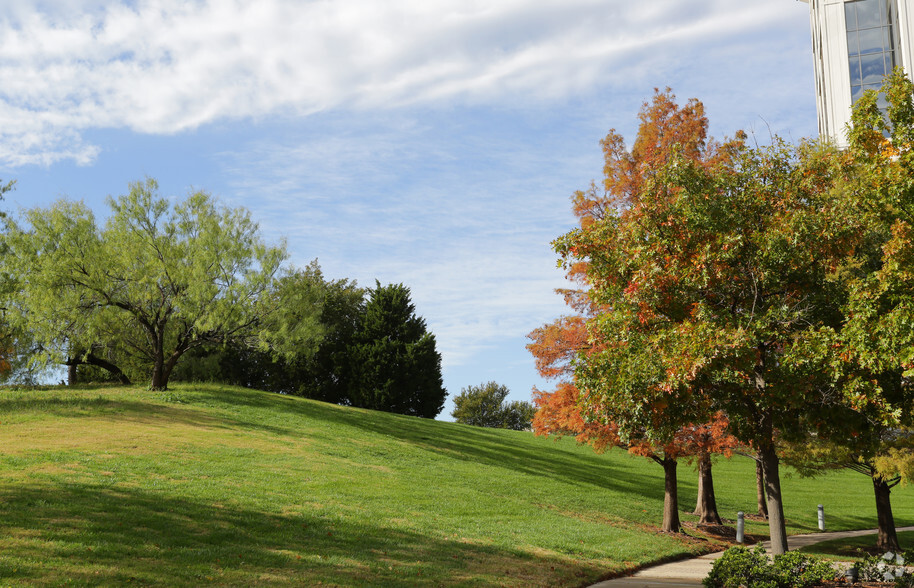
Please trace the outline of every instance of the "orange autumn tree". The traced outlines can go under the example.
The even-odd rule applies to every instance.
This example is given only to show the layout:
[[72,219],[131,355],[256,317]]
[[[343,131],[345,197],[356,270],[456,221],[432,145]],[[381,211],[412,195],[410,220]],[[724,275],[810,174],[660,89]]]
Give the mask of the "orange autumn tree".
[[723,411],[718,411],[709,422],[698,425],[686,425],[676,435],[676,443],[685,450],[687,456],[695,460],[698,471],[698,484],[696,504],[694,514],[698,516],[700,525],[719,525],[723,523],[717,509],[712,472],[712,455],[723,455],[729,458],[741,444],[728,430],[729,421]]
[[[589,292],[594,276],[589,262],[600,252],[590,250],[587,255],[564,256],[569,279],[578,283],[581,289],[564,291],[566,302],[578,314],[562,318],[531,333],[528,348],[535,357],[538,370],[544,378],[563,378],[554,392],[534,391],[534,400],[539,409],[532,425],[538,434],[573,434],[601,449],[611,445],[625,445],[631,452],[656,461],[665,471],[665,498],[663,530],[679,531],[676,473],[677,460],[682,457],[694,457],[698,461],[700,476],[697,511],[703,524],[719,523],[710,468],[711,452],[729,453],[738,442],[726,432],[727,419],[706,406],[682,403],[675,411],[667,410],[669,403],[646,407],[659,418],[629,428],[621,435],[615,422],[599,409],[585,416],[580,409],[582,398],[574,379],[572,363],[575,356],[605,351],[605,342],[587,327],[588,321],[602,312],[612,301],[596,301]],[[581,231],[587,231],[623,210],[636,206],[647,183],[652,182],[652,176],[674,153],[703,165],[712,166],[727,161],[742,139],[723,145],[707,141],[707,122],[701,102],[693,99],[680,108],[671,90],[656,91],[652,103],[644,103],[639,117],[641,122],[637,138],[630,152],[626,149],[624,137],[612,130],[602,142],[605,161],[602,190],[595,183],[586,191],[577,191],[572,198],[573,210],[579,221]],[[678,414],[677,428],[668,416],[674,412]],[[659,307],[670,301],[657,301]]]
[[583,347],[585,330],[583,317],[563,317],[534,331],[529,336],[533,341],[527,346],[535,358],[538,371],[545,378],[565,378],[558,382],[554,391],[550,392],[533,389],[533,400],[538,409],[531,424],[537,435],[573,435],[578,442],[591,444],[596,452],[601,452],[612,446],[626,447],[631,453],[653,460],[665,469],[665,489],[663,531],[676,532],[681,526],[678,514],[676,467],[677,460],[684,457],[697,460],[699,472],[698,496],[695,514],[700,517],[699,524],[722,524],[717,510],[711,468],[711,455],[717,453],[729,456],[738,444],[737,440],[727,433],[727,420],[721,412],[710,422],[700,425],[688,425],[677,431],[670,443],[659,445],[647,439],[631,439],[628,444],[621,442],[616,425],[584,420],[578,405],[580,392],[570,380],[572,376],[571,357]]
[[[843,322],[841,303],[848,293],[838,273],[862,239],[852,206],[831,189],[845,168],[841,154],[827,146],[808,142],[793,146],[773,137],[771,146],[750,148],[741,137],[722,145],[704,142],[705,117],[694,101],[681,110],[699,134],[665,142],[679,130],[674,126],[644,135],[655,140],[640,161],[641,183],[634,190],[606,191],[589,206],[603,215],[554,241],[554,246],[569,269],[585,265],[590,297],[600,311],[587,320],[588,340],[596,344],[575,356],[574,378],[584,419],[615,423],[622,439],[646,436],[657,443],[669,443],[684,425],[705,421],[719,410],[727,414],[730,430],[759,453],[764,472],[773,553],[785,553],[787,544],[779,470],[778,439],[803,438],[819,426],[814,417],[822,407],[840,403],[848,389],[828,375],[829,367],[842,359],[831,343]],[[651,116],[665,102],[662,96],[643,110],[642,132],[650,121],[676,120]],[[641,132],[631,154],[621,145],[613,152],[622,163],[638,159]],[[608,174],[607,188],[614,186],[615,177]]]
[[[619,444],[620,440],[613,425],[585,421],[578,408],[578,391],[573,382],[573,359],[576,353],[584,350],[589,346],[584,315],[562,317],[531,332],[528,337],[532,341],[526,346],[534,357],[537,372],[544,378],[558,380],[556,389],[550,392],[533,389],[533,400],[537,410],[532,422],[533,430],[539,435],[574,435],[579,443],[590,443],[598,453]],[[589,305],[583,292],[579,290],[564,290],[566,303],[579,311],[585,312]]]

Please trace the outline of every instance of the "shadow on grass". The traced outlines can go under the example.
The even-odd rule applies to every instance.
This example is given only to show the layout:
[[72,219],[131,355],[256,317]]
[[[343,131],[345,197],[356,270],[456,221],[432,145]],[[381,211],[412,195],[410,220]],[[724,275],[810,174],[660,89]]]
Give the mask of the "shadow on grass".
[[237,585],[369,585],[398,586],[500,584],[534,586],[578,585],[607,573],[605,569],[567,559],[466,543],[378,525],[369,520],[354,523],[298,514],[280,515],[184,500],[131,489],[72,484],[17,487],[0,490],[0,583],[26,584],[153,585],[184,586],[204,584]]
[[[860,560],[869,555],[882,555],[885,551],[876,547],[878,536],[875,534],[858,537],[825,541],[801,548],[800,551],[809,554],[847,560]],[[910,548],[914,543],[914,531],[897,532],[898,541],[902,550]]]
[[7,414],[26,411],[41,411],[56,415],[72,414],[74,410],[91,410],[96,411],[116,405],[116,401],[100,396],[93,398],[61,395],[55,390],[54,394],[45,394],[44,391],[36,392],[20,393],[16,396],[5,398],[0,398],[0,414]]
[[[274,394],[213,386],[194,387],[194,395],[205,402],[228,407],[239,405],[264,411],[256,422],[245,422],[244,426],[266,428],[275,431],[278,425],[269,421],[283,413],[357,429],[385,436],[454,458],[512,470],[530,475],[545,476],[565,482],[639,495],[651,501],[663,502],[663,470],[652,463],[638,463],[640,459],[595,459],[553,444],[552,440],[532,437],[529,433],[513,432],[443,422],[373,411],[340,407],[335,405]],[[863,493],[867,502],[861,503],[860,508],[842,512],[827,512],[828,526],[837,529],[863,529],[876,527],[876,512],[872,492],[868,490]],[[679,468],[679,494],[681,511],[690,511],[697,497],[697,474],[693,465],[682,459]],[[787,513],[792,528],[799,532],[817,532],[814,504],[809,516],[794,517]],[[747,476],[739,482],[754,490],[754,468],[747,468]],[[896,511],[896,525],[901,526],[914,524],[914,520]],[[789,502],[792,482],[790,476],[782,476],[782,482]],[[738,510],[754,507],[754,491],[752,501]],[[822,481],[823,489],[830,485]]]
[[[558,445],[551,439],[537,438],[528,433],[489,429],[374,411],[351,408],[293,397],[231,387],[193,384],[177,386],[165,394],[149,392],[151,403],[137,400],[133,389],[130,399],[101,394],[94,398],[68,395],[65,388],[0,399],[0,411],[39,411],[66,417],[109,415],[117,419],[148,422],[162,420],[208,428],[239,428],[295,438],[307,433],[309,437],[324,436],[329,443],[334,443],[350,428],[391,438],[424,450],[442,454],[451,458],[548,478],[575,485],[588,486],[641,496],[645,499],[661,503],[663,499],[663,476],[660,466],[639,463],[634,459],[606,459],[569,449],[570,439]],[[681,492],[693,492],[694,483],[681,482]],[[322,426],[311,427],[312,421]]]
[[[640,495],[650,500],[663,501],[663,476],[661,467],[639,467],[634,460],[595,460],[593,456],[583,456],[555,444],[553,439],[536,438],[530,432],[515,432],[471,426],[361,409],[357,409],[281,395],[214,387],[201,387],[194,390],[194,396],[210,403],[220,403],[267,410],[275,415],[284,413],[358,429],[377,435],[387,436],[429,451],[445,454],[452,458],[516,471],[525,474],[548,477],[568,483],[591,486]],[[264,428],[276,433],[276,427],[265,420],[239,422],[243,427]],[[645,469],[650,472],[646,480]]]

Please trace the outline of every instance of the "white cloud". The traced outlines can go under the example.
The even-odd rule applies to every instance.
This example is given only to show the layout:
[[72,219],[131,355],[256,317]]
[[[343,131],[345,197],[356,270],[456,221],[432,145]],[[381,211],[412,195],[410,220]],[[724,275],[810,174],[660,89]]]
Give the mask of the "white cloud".
[[265,116],[277,113],[303,115],[334,108],[373,108],[447,100],[494,102],[551,99],[643,74],[643,65],[672,46],[772,28],[797,15],[778,0],[748,3],[723,0],[655,0],[648,2],[589,0],[435,0],[328,0],[308,2],[293,0],[139,0],[127,4],[95,1],[79,3],[58,1],[3,3],[0,21],[0,161],[13,165],[71,160],[89,164],[99,151],[81,136],[89,129],[124,128],[143,133],[176,133],[221,119]]
[[[256,215],[269,238],[287,237],[296,265],[317,257],[328,278],[355,278],[362,286],[399,281],[410,287],[418,310],[437,337],[446,365],[459,365],[477,353],[507,339],[515,340],[566,310],[552,290],[565,285],[548,242],[573,226],[567,196],[600,170],[600,151],[595,139],[585,161],[562,155],[563,145],[541,140],[531,144],[524,132],[475,128],[452,138],[445,115],[420,123],[400,117],[370,117],[357,123],[318,116],[305,136],[244,146],[219,155],[232,204],[256,203]],[[449,113],[462,120],[467,114]]]

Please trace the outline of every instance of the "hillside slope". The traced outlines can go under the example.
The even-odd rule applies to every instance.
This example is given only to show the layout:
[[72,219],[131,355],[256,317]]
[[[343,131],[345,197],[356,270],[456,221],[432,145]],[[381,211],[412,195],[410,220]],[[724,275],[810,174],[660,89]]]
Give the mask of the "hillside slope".
[[[450,585],[577,586],[643,563],[702,549],[701,542],[656,533],[662,502],[662,472],[658,466],[618,451],[600,456],[568,439],[558,443],[522,432],[498,431],[349,408],[237,388],[181,385],[164,394],[129,388],[0,391],[0,584],[281,585]],[[747,459],[718,463],[718,495],[724,517],[754,506],[754,469]],[[815,527],[815,504],[836,479],[813,481],[787,480],[788,515],[795,531]],[[852,504],[873,503],[867,478],[844,473],[840,481]],[[872,510],[845,512],[830,512],[829,528],[871,526]],[[694,471],[680,467],[682,507],[689,509],[695,501]],[[899,524],[914,522],[909,490],[895,505]]]

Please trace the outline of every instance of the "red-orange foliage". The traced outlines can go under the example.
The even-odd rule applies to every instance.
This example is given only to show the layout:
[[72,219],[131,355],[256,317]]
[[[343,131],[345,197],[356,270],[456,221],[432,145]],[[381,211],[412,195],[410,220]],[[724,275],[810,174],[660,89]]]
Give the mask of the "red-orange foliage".
[[694,456],[705,454],[718,454],[730,457],[735,449],[741,446],[738,440],[728,432],[729,421],[724,413],[718,412],[710,422],[699,425],[692,425],[684,427],[677,432],[675,437],[676,443],[683,451],[683,455]]
[[[704,166],[714,166],[729,159],[744,138],[742,134],[735,140],[721,145],[707,139],[708,122],[701,101],[694,99],[679,107],[671,90],[667,88],[663,91],[655,90],[653,100],[642,105],[638,135],[630,151],[626,149],[624,138],[612,129],[601,142],[605,161],[602,191],[593,183],[589,190],[576,192],[572,198],[572,208],[585,234],[594,222],[620,210],[633,215],[638,214],[639,196],[654,172],[662,167],[675,152]],[[605,310],[589,296],[590,285],[601,277],[588,274],[590,259],[601,254],[599,249],[604,244],[598,239],[583,240],[583,248],[591,244],[595,249],[571,251],[565,254],[567,275],[582,288],[559,291],[576,315],[563,317],[528,334],[532,342],[526,347],[534,356],[538,372],[545,378],[564,380],[553,393],[534,390],[534,401],[539,410],[534,422],[534,430],[541,434],[575,434],[581,441],[595,435],[604,447],[608,444],[605,428],[619,442],[616,427],[589,423],[578,410],[579,391],[574,384],[572,360],[577,353],[598,350],[604,345],[587,327],[587,320]],[[651,443],[634,441],[630,446],[631,452],[647,456],[656,451],[674,457],[699,454],[718,442],[722,453],[731,450],[735,441],[725,434],[726,420],[719,416],[711,424],[685,427],[662,448]],[[642,313],[646,321],[657,310],[645,303]],[[654,409],[661,413],[670,407],[658,402]],[[632,281],[632,287],[638,287],[638,281]]]
[[637,137],[630,152],[626,148],[624,137],[612,129],[601,142],[604,155],[604,177],[602,194],[593,183],[589,190],[576,192],[572,198],[572,209],[584,229],[595,219],[604,219],[607,211],[617,208],[627,208],[638,202],[645,182],[668,161],[671,155],[676,152],[688,159],[706,166],[714,166],[730,158],[734,148],[745,140],[745,133],[739,132],[735,140],[720,144],[707,139],[708,122],[702,103],[692,98],[685,106],[679,106],[671,89],[667,87],[663,92],[656,88],[652,102],[643,103],[639,116],[640,123]]
[[616,426],[584,421],[577,406],[578,390],[571,382],[559,382],[554,392],[544,392],[534,388],[533,393],[533,400],[538,409],[532,422],[533,431],[538,435],[574,435],[578,442],[591,444],[596,452],[601,452],[610,447],[620,444]]
[[572,369],[571,360],[576,352],[584,349],[588,346],[585,319],[580,316],[566,316],[533,331],[527,336],[533,341],[526,347],[534,355],[536,368],[541,376],[548,379],[572,376]]
[[[581,393],[575,383],[573,360],[577,355],[604,351],[607,344],[596,330],[588,330],[588,320],[607,310],[613,301],[597,300],[590,296],[590,289],[616,277],[594,272],[590,262],[614,253],[608,250],[598,222],[623,214],[635,219],[649,206],[668,207],[659,213],[670,215],[670,230],[674,230],[674,211],[670,203],[656,199],[642,204],[640,196],[656,171],[662,169],[674,154],[690,160],[703,167],[717,166],[730,160],[745,139],[744,134],[723,145],[707,141],[708,122],[701,103],[694,99],[680,108],[668,87],[664,92],[656,90],[652,101],[642,105],[638,135],[631,151],[627,150],[622,136],[612,129],[601,143],[605,161],[602,189],[595,183],[572,196],[572,208],[580,226],[573,239],[560,239],[553,244],[562,255],[568,278],[579,285],[580,289],[560,291],[576,315],[561,318],[530,333],[528,349],[535,357],[537,369],[542,377],[561,380],[553,392],[534,390],[534,402],[538,409],[533,421],[534,432],[541,435],[574,435],[578,441],[591,443],[598,451],[622,443],[618,428],[608,413],[590,403],[587,419],[581,413]],[[707,424],[684,426],[663,443],[626,431],[627,447],[630,452],[652,459],[665,468],[667,481],[667,502],[664,513],[664,530],[679,530],[675,501],[675,459],[687,456],[706,456],[710,453],[730,453],[738,443],[726,432],[727,420],[721,413]],[[662,293],[673,290],[675,284],[656,284],[657,276],[642,276],[629,280],[629,288],[646,290],[635,298],[641,299],[638,316],[645,323],[666,311],[672,300]],[[663,421],[674,408],[665,401],[652,403],[658,421]]]

